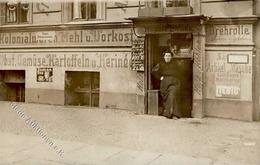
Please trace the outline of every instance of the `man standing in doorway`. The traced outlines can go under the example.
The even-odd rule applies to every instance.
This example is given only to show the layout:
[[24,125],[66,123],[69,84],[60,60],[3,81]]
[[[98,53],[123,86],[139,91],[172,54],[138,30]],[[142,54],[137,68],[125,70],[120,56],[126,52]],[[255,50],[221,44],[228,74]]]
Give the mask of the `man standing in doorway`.
[[160,79],[160,95],[162,96],[164,109],[163,116],[167,117],[168,118],[173,118],[175,119],[180,118],[181,114],[179,107],[179,103],[180,89],[181,83],[179,77],[180,77],[180,73],[178,69],[178,65],[177,61],[173,59],[173,54],[170,52],[165,52],[163,58],[164,56],[164,61],[158,64],[153,68],[152,73],[155,78]]

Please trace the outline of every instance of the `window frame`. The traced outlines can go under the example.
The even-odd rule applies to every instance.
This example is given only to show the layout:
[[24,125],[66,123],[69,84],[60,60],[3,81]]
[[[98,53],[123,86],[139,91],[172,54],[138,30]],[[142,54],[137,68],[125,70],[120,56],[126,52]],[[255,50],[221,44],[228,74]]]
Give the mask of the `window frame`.
[[17,2],[17,8],[15,9],[16,11],[16,21],[14,22],[8,22],[8,13],[9,11],[7,5],[9,4],[7,4],[8,2],[0,4],[3,5],[4,11],[4,21],[3,23],[7,25],[16,25],[27,24],[31,24],[32,22],[32,3],[29,3],[28,1],[28,8],[27,17],[27,21],[22,21],[23,17],[22,19],[22,11],[23,13],[22,5],[24,5],[20,2]]
[[[74,21],[101,21],[105,20],[106,3],[104,1],[96,0],[87,2],[87,1],[80,2],[80,0],[74,0],[71,4],[71,20]],[[76,7],[74,7],[74,6],[76,3],[86,3],[87,7],[90,3],[95,3],[96,5],[96,18],[90,18],[92,17],[86,18],[82,18],[82,16],[80,12],[81,12],[81,10],[75,11],[76,8],[81,8],[81,4]],[[86,10],[85,12],[87,12]]]

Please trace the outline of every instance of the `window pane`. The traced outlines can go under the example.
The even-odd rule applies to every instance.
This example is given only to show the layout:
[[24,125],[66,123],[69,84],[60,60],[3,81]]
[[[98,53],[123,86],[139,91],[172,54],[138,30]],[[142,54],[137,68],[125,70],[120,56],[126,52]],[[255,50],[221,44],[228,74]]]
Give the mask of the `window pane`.
[[99,73],[93,73],[92,84],[92,89],[95,90],[99,90],[100,82],[100,78]]
[[73,5],[72,11],[73,13],[73,19],[84,19],[88,20],[93,19],[97,19],[99,13],[96,12],[102,12],[101,9],[103,9],[99,6],[97,6],[97,2],[95,1],[87,1],[81,2],[78,0],[74,0]]
[[82,98],[81,102],[82,101],[81,105],[88,106],[90,106],[90,94],[89,93],[85,93],[83,94],[81,100]]
[[188,0],[166,0],[166,7],[176,7],[187,6],[188,4]]
[[73,19],[78,19],[82,18],[81,11],[81,3],[75,0],[72,4],[73,6],[72,10],[73,14]]
[[87,3],[81,3],[81,18],[83,19],[87,19],[88,15],[87,14],[87,5],[88,7]]
[[157,1],[151,1],[151,7],[155,8],[159,7],[159,2]]
[[90,19],[95,19],[96,17],[97,7],[96,9],[97,5],[96,7],[96,2],[91,2],[90,5],[90,9],[89,7],[90,13]]
[[6,5],[6,19],[7,23],[15,23],[17,22],[17,18],[18,4],[13,2],[8,2]]
[[75,92],[74,95],[74,104],[71,105],[86,106],[90,106],[90,94],[88,93],[81,93]]
[[29,22],[29,11],[30,7],[29,3],[25,2],[22,2],[18,3],[14,1],[9,1],[11,2],[6,3],[6,23],[25,23]]
[[20,18],[21,19],[20,22],[23,23],[28,22],[28,18],[29,8],[29,3],[21,3],[20,6],[20,11],[21,9],[20,15],[21,13]]
[[97,94],[92,94],[92,106],[95,107],[99,107],[99,93],[95,93]]
[[81,87],[82,88],[86,89],[84,90],[89,90],[91,88],[91,84],[90,73],[83,73],[81,77],[82,79],[83,77],[83,83]]

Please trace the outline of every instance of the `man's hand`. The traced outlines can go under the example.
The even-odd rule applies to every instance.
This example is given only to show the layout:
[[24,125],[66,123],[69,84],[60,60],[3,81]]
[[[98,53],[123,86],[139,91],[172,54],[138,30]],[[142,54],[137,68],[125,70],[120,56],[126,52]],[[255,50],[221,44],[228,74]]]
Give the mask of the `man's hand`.
[[160,78],[161,82],[164,78],[165,77],[161,76]]

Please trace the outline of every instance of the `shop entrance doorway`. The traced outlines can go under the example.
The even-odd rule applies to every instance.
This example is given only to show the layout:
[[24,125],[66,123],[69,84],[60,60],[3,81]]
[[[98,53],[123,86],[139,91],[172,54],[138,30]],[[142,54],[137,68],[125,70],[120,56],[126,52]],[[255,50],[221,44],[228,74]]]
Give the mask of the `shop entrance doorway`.
[[[147,52],[148,56],[147,61],[148,71],[147,75],[148,103],[151,98],[150,97],[149,92],[159,91],[156,93],[158,100],[158,110],[157,108],[159,114],[163,112],[164,107],[163,100],[160,94],[160,84],[161,80],[154,77],[152,73],[155,66],[160,63],[164,61],[163,54],[166,52],[171,52],[173,55],[173,59],[175,63],[174,69],[178,70],[180,76],[178,78],[180,81],[180,92],[177,99],[178,100],[179,110],[181,113],[181,117],[191,117],[192,105],[192,87],[193,81],[192,77],[193,73],[193,65],[192,52],[193,38],[192,34],[188,33],[184,33],[180,34],[155,34],[147,36],[148,48]],[[151,103],[149,103],[147,105],[148,115],[152,110]]]
[[100,74],[99,72],[95,72],[75,71],[69,71],[65,72],[65,105],[75,105],[84,106],[99,107],[99,98],[100,78]]
[[0,100],[3,101],[9,101],[24,102],[25,100],[25,71],[23,70],[1,70],[0,73]]

